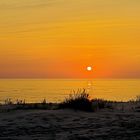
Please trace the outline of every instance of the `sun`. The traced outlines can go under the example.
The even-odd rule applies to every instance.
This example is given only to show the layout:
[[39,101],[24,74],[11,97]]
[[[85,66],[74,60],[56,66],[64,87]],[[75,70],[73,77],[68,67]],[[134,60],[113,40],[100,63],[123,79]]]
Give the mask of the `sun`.
[[87,71],[92,71],[92,68],[93,67],[89,66],[85,69],[87,69]]

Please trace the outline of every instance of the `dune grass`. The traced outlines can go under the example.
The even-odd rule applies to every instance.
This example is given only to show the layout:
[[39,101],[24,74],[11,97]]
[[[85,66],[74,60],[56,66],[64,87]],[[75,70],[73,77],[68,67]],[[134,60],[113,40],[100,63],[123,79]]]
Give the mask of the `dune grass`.
[[90,111],[95,111],[100,109],[107,108],[113,109],[112,102],[113,104],[113,102],[101,99],[94,99],[90,100],[89,95],[85,89],[81,90],[83,91],[79,90],[78,91],[76,94],[74,90],[74,94],[70,94],[69,97],[66,98],[63,102],[59,104],[59,107],[63,109],[66,108],[77,110]]
[[[50,110],[59,109],[68,109],[79,110],[83,111],[92,112],[103,109],[115,109],[117,105],[121,103],[123,108],[124,104],[129,103],[127,104],[136,105],[132,107],[136,109],[134,110],[140,111],[140,96],[138,96],[133,100],[131,100],[127,102],[120,102],[110,101],[102,99],[90,99],[89,95],[85,89],[81,90],[79,89],[77,92],[75,91],[67,97],[62,102],[58,103],[48,103],[46,99],[43,99],[41,102],[37,103],[26,103],[25,100],[17,100],[13,101],[12,99],[8,98],[4,101],[4,105],[9,106],[15,107],[13,108],[16,109],[46,109]],[[2,107],[2,104],[1,105]]]
[[75,95],[75,92],[74,94],[70,94],[68,98],[67,98],[61,103],[59,105],[60,108],[67,108],[76,110],[91,111],[92,111],[92,103],[89,98],[89,94],[87,94],[85,89],[81,92],[82,91],[78,91]]

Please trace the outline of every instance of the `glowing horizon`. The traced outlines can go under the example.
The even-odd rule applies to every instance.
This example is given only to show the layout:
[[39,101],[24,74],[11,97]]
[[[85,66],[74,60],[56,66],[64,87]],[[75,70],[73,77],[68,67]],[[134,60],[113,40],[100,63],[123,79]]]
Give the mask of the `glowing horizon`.
[[[114,1],[110,0],[106,1],[102,0],[73,0],[69,1],[59,0],[19,0],[1,0],[0,3],[0,78],[140,78],[140,7],[140,1],[136,0],[122,0]],[[85,67],[90,66],[95,68],[91,71],[87,71]]]

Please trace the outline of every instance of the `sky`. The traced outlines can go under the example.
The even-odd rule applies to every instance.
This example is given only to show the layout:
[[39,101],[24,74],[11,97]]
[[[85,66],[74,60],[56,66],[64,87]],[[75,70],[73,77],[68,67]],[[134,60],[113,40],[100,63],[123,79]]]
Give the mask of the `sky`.
[[[140,0],[67,0],[0,0],[0,78],[140,78]],[[92,66],[92,71],[87,71],[86,66]]]

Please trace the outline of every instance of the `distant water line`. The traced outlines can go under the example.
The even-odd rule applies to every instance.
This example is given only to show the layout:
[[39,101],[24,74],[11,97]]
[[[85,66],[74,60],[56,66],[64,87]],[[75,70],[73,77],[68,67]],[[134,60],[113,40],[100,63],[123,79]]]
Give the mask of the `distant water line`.
[[44,98],[49,102],[59,102],[65,99],[71,92],[73,90],[78,91],[76,90],[81,89],[85,88],[90,95],[90,98],[100,98],[109,100],[122,101],[127,101],[131,99],[133,99],[138,95],[140,95],[140,80],[138,79],[96,79],[92,80],[72,79],[1,79],[0,82],[0,102],[3,102],[5,99],[10,98],[13,100],[19,99],[24,100],[25,98],[26,102],[41,102]]

